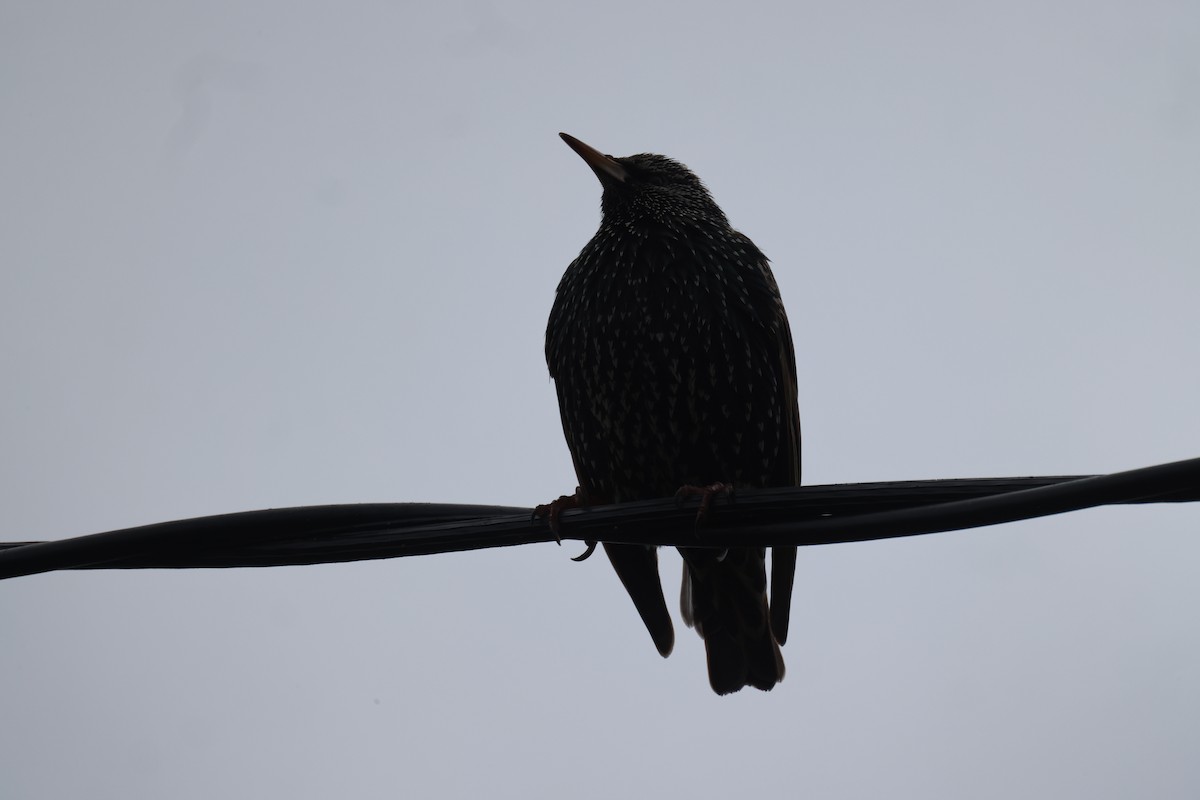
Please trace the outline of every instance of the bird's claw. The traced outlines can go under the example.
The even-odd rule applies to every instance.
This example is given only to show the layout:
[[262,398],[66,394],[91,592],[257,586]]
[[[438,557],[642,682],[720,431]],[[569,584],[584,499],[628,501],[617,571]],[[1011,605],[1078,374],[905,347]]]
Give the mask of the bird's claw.
[[593,541],[586,542],[587,548],[583,553],[578,556],[571,558],[572,561],[579,562],[585,561],[592,555],[596,548],[597,543]]
[[707,521],[709,516],[713,498],[718,495],[725,495],[732,500],[735,494],[734,485],[722,482],[715,482],[706,486],[685,485],[679,488],[675,495],[677,504],[681,505],[686,498],[699,496],[700,502],[695,521],[695,527],[702,527]]
[[[547,504],[542,504],[535,507],[532,512],[531,521],[544,517],[558,545],[562,544],[560,516],[566,510],[582,507],[582,501],[578,487],[574,495],[563,495]],[[582,560],[590,555],[590,550],[595,548],[593,544],[587,553],[575,560]]]

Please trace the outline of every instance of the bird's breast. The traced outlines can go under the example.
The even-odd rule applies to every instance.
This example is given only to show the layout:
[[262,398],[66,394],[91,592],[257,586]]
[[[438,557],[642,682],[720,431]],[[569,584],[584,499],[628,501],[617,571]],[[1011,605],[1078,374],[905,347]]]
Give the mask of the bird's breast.
[[[561,282],[547,333],[547,358],[558,389],[564,429],[580,470],[586,470],[594,485],[617,501],[666,495],[685,483],[734,479],[745,474],[740,455],[747,441],[761,441],[762,401],[772,402],[773,381],[761,392],[768,368],[765,354],[752,346],[746,327],[749,312],[734,268],[696,244],[667,237],[597,237],[571,266]],[[755,451],[756,464],[761,463],[762,453]]]

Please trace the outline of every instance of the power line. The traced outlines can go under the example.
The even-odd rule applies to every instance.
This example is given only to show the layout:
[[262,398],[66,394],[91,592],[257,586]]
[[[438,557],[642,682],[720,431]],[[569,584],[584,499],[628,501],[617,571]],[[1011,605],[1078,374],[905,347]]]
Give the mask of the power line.
[[[900,537],[992,525],[1103,505],[1200,500],[1200,458],[1106,475],[938,480],[826,485],[783,489],[740,490],[734,499],[717,499],[707,525],[696,530],[694,505],[679,505],[671,498],[568,511],[562,515],[561,538],[569,540],[722,547],[738,545],[816,545]],[[252,511],[161,523],[53,541],[0,543],[0,579],[65,569],[210,568],[281,566],[352,561],[418,555],[555,541],[544,520],[532,518],[530,509],[501,506],[396,503],[318,506]]]

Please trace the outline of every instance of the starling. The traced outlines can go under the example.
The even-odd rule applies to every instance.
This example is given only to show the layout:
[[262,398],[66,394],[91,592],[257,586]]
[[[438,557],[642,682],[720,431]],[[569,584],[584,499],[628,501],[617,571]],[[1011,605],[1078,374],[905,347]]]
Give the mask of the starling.
[[[680,162],[656,154],[609,157],[567,134],[559,134],[597,175],[603,187],[601,225],[559,282],[546,333],[546,360],[556,387],[564,433],[577,472],[579,505],[597,505],[660,498],[687,488],[786,487],[800,485],[800,434],[795,361],[789,323],[766,256],[745,236],[732,228],[700,179]],[[785,676],[780,646],[786,641],[796,548],[773,548],[771,598],[768,604],[765,547],[683,548],[682,616],[705,641],[710,684],[721,695],[749,686],[768,691]],[[656,547],[606,543],[603,547],[663,657],[673,649],[674,632],[660,583]]]

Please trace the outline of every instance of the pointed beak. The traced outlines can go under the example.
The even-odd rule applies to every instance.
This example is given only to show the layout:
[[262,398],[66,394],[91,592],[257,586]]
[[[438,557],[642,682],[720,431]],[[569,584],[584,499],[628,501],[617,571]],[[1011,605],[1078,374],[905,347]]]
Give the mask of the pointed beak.
[[559,133],[560,137],[584,160],[593,171],[604,186],[624,183],[629,176],[624,166],[609,156],[603,154],[585,143],[566,133]]

